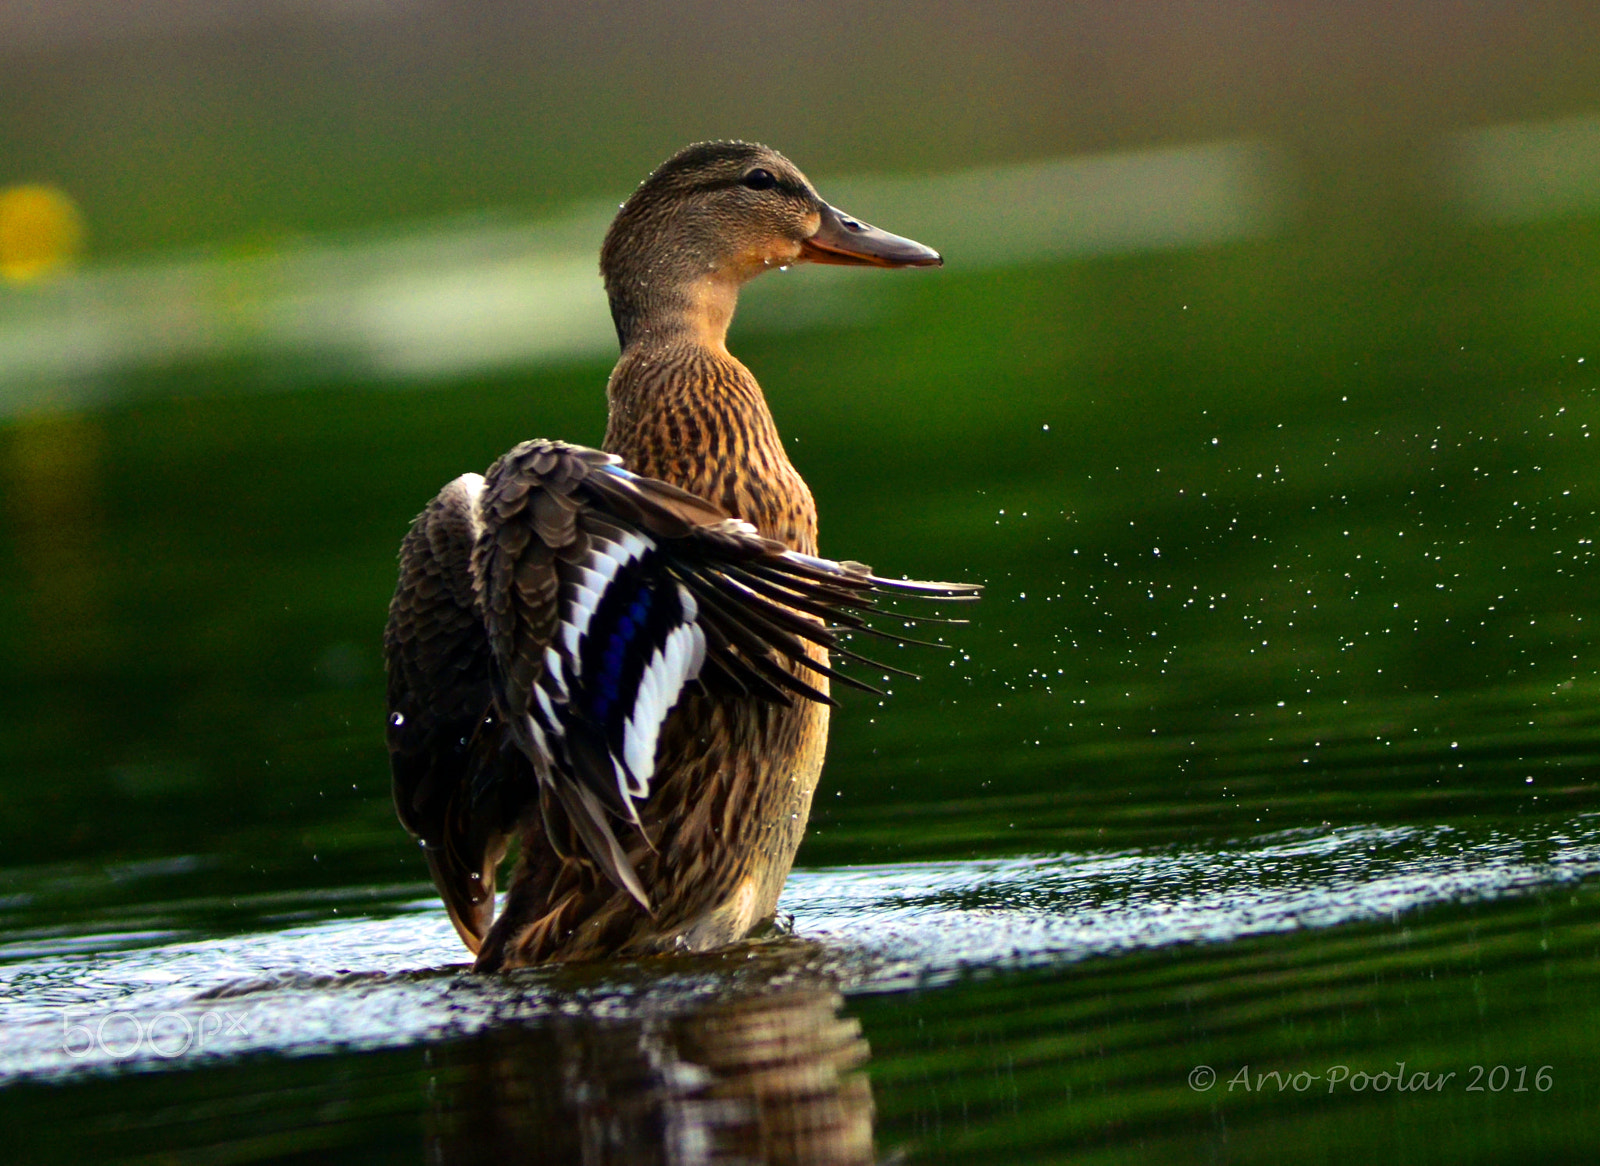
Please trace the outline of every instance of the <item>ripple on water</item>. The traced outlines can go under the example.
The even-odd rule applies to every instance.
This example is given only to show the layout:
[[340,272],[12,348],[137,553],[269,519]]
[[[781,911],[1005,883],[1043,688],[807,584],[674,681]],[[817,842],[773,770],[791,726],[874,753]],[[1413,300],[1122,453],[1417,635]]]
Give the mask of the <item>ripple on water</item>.
[[[984,968],[1035,966],[1177,944],[1214,943],[1270,933],[1387,918],[1431,904],[1498,897],[1575,881],[1600,871],[1600,815],[1529,823],[1524,833],[1444,827],[1358,827],[1277,833],[1227,847],[796,870],[783,897],[812,966],[848,992],[881,992],[940,982]],[[569,1013],[627,1016],[677,1008],[719,992],[744,964],[759,968],[769,947],[754,945],[720,957],[532,972],[493,978],[467,975],[464,952],[437,901],[408,890],[370,903],[363,919],[327,915],[313,922],[230,937],[172,940],[169,932],[0,936],[0,1021],[7,1033],[0,1079],[162,1066],[263,1051],[293,1054],[395,1046],[472,1032],[500,1022]]]

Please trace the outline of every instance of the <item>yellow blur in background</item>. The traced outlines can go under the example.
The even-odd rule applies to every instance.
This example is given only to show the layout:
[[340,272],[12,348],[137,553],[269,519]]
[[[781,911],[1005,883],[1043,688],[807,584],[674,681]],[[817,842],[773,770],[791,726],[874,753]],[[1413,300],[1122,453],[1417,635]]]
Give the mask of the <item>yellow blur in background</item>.
[[84,236],[82,217],[75,202],[62,189],[46,184],[18,184],[0,190],[0,278],[12,283],[23,283],[47,277],[70,266],[81,252]]

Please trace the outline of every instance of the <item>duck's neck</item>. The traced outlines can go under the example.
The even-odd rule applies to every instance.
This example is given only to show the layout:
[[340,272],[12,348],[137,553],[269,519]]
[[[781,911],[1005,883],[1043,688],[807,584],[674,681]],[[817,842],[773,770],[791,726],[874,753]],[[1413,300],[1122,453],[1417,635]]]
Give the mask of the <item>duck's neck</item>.
[[636,323],[608,385],[609,415],[604,448],[621,456],[632,471],[661,479],[716,502],[732,514],[750,521],[764,534],[805,553],[816,553],[816,513],[811,493],[784,453],[778,431],[756,379],[725,347],[727,322],[732,316],[733,296],[728,296],[725,313],[720,302],[699,301],[694,312],[657,314]]
[[640,345],[658,346],[667,343],[688,342],[727,356],[726,340],[742,281],[720,274],[690,274],[661,271],[657,280],[647,275],[608,280],[608,298],[620,346],[624,353]]

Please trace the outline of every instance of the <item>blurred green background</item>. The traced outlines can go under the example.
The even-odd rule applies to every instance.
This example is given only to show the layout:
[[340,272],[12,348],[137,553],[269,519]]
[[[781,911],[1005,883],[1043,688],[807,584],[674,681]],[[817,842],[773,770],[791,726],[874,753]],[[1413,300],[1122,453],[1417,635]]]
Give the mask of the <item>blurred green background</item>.
[[[156,898],[415,881],[421,866],[388,805],[379,644],[399,536],[439,485],[532,435],[598,443],[612,349],[593,258],[610,209],[659,161],[690,140],[740,136],[776,145],[846,210],[945,251],[940,272],[855,274],[797,269],[749,287],[729,345],[757,374],[822,512],[824,552],[919,577],[983,580],[989,591],[954,655],[907,658],[926,678],[840,715],[804,865],[1223,843],[1280,829],[1377,822],[1478,827],[1594,814],[1597,339],[1600,264],[1600,20],[1582,3],[683,5],[84,2],[0,8],[0,190],[32,190],[46,260],[14,263],[0,286],[0,878],[11,928],[39,928]],[[1600,1011],[1588,979],[1551,1009]]]

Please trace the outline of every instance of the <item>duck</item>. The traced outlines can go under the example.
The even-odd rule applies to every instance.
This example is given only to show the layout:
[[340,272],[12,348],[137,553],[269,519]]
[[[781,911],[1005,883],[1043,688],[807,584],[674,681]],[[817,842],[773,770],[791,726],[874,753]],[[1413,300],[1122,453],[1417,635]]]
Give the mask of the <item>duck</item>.
[[[545,438],[520,443],[487,469],[448,482],[405,534],[384,639],[394,804],[401,823],[419,843],[452,924],[482,973],[557,962],[718,950],[770,923],[804,831],[825,758],[833,685],[877,690],[834,666],[843,658],[887,669],[844,644],[857,633],[908,642],[872,622],[882,600],[972,601],[980,586],[881,577],[859,562],[821,558],[813,494],[788,457],[758,381],[726,346],[740,288],[763,271],[807,263],[913,268],[942,265],[938,251],[866,224],[828,204],[791,160],[761,144],[724,140],[687,146],[657,167],[622,205],[601,244],[600,269],[621,353],[607,384],[608,421],[600,450]],[[498,868],[515,842],[517,856],[496,916]],[[892,610],[897,630],[921,620],[963,621]]]

